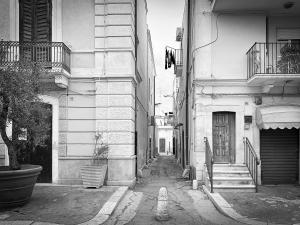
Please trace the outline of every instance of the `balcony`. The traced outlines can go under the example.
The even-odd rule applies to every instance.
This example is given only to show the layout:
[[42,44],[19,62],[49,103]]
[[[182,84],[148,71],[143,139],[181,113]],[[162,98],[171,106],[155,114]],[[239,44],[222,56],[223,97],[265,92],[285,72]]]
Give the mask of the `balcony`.
[[53,75],[55,84],[62,88],[66,88],[68,85],[68,79],[70,76],[70,57],[71,51],[64,43],[60,42],[26,42],[22,43],[14,41],[0,41],[0,51],[1,55],[0,60],[0,68],[11,67],[17,66],[20,61],[25,62],[36,62],[44,71]]
[[[212,11],[217,12],[238,12],[236,11],[245,12],[245,11],[252,12],[256,11],[260,12],[277,13],[281,13],[298,14],[300,11],[300,5],[297,1],[279,0],[225,0],[211,0],[211,7]],[[295,2],[293,3],[291,5],[291,2]]]
[[300,42],[298,41],[296,42],[288,42],[266,43],[255,43],[250,49],[247,53],[247,74],[248,84],[251,86],[267,86],[274,85],[272,86],[281,85],[288,83],[291,85],[300,83]]
[[181,49],[175,49],[175,59],[174,70],[174,74],[176,74],[176,77],[180,77],[182,75],[183,59],[183,50]]

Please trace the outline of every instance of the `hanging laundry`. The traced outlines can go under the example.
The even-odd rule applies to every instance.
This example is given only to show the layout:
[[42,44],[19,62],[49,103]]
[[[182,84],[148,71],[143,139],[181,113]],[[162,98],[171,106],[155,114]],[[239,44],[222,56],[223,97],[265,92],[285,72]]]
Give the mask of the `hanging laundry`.
[[168,69],[168,52],[166,48],[165,59],[165,69]]
[[171,59],[171,51],[169,52],[168,50],[168,68],[170,68],[172,64]]
[[171,60],[172,64],[176,65],[174,64],[176,64],[175,59],[175,53],[176,52],[172,51],[171,56]]

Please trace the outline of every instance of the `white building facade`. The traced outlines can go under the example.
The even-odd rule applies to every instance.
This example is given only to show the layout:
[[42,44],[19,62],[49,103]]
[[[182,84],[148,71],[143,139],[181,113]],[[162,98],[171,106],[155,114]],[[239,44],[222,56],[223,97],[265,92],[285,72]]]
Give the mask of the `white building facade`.
[[[215,170],[219,167],[225,170],[235,166],[249,171],[252,179],[249,184],[272,184],[299,184],[299,144],[300,110],[300,8],[299,2],[289,3],[279,0],[273,1],[263,0],[246,1],[230,0],[226,1],[216,0],[187,0],[182,27],[184,31],[182,39],[183,63],[183,70],[180,76],[180,84],[177,100],[176,112],[178,123],[184,124],[176,136],[179,159],[185,165],[191,165],[195,170],[195,178],[204,181],[209,177],[210,155],[211,153]],[[216,176],[213,181],[217,184],[221,184],[221,177]],[[225,185],[223,189],[230,188]]]
[[[149,117],[154,114],[154,81],[155,71],[150,34],[147,25],[147,2],[131,0],[126,1],[102,0],[44,0],[40,1],[30,0],[0,0],[0,31],[1,47],[8,49],[9,55],[1,64],[2,68],[12,64],[22,58],[22,52],[29,51],[25,45],[29,45],[32,50],[32,60],[37,60],[38,54],[46,53],[48,57],[38,59],[51,64],[48,68],[53,78],[48,82],[49,90],[43,98],[46,102],[52,106],[52,130],[50,152],[50,175],[48,182],[68,184],[81,184],[80,166],[90,163],[95,145],[95,132],[103,132],[104,142],[109,145],[108,160],[108,174],[107,185],[134,185],[136,178],[136,170],[143,167],[153,151],[154,145],[149,143],[154,137],[154,130],[149,122]],[[5,162],[5,146],[1,143],[1,164]],[[41,14],[37,13],[34,8],[41,10]]]

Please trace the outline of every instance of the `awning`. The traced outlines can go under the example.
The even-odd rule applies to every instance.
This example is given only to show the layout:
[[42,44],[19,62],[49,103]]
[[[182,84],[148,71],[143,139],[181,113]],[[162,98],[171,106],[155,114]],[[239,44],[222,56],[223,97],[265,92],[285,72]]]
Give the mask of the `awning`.
[[275,106],[266,106],[257,108],[256,113],[256,122],[259,129],[274,129],[281,128],[279,129],[289,128],[287,129],[295,128],[299,129],[300,127],[300,106],[296,105],[279,105]]

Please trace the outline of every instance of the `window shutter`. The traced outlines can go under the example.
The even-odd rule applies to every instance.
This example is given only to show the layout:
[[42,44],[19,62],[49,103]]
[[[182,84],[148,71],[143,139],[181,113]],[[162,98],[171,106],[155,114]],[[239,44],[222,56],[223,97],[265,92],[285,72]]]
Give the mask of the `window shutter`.
[[51,0],[19,0],[20,4],[19,3],[20,9],[20,22],[19,20],[20,28],[20,42],[51,42],[51,32],[52,28],[51,24],[52,14],[52,7]]
[[35,6],[35,19],[34,24],[35,22],[35,27],[34,42],[50,42],[51,40],[51,13],[52,10],[51,1],[47,0],[37,0]]
[[19,38],[20,42],[30,42],[32,41],[33,19],[33,0],[20,0],[20,17],[19,21],[20,27],[20,36]]

